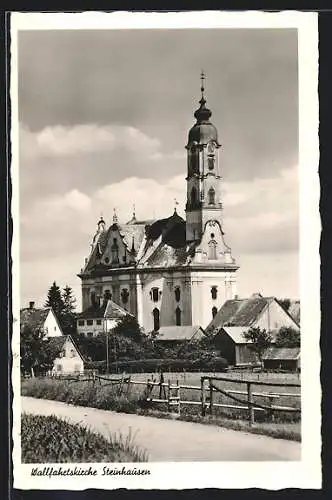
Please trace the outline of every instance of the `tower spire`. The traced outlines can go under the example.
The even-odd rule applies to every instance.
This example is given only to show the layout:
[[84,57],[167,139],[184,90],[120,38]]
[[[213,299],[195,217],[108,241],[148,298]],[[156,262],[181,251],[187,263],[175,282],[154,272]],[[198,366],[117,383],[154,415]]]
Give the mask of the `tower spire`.
[[204,83],[205,79],[205,75],[204,70],[201,70],[201,76],[200,74],[201,84],[201,100],[204,100],[205,101],[204,91],[205,91]]

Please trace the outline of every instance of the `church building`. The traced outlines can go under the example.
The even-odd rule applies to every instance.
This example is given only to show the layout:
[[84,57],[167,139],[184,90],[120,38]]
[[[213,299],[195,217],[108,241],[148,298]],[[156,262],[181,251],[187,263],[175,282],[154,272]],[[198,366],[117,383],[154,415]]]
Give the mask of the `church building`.
[[145,332],[158,331],[161,326],[199,325],[206,328],[226,300],[234,299],[236,292],[236,274],[238,267],[225,241],[223,224],[222,185],[223,170],[222,149],[216,128],[210,120],[212,113],[208,108],[204,92],[204,74],[202,74],[201,97],[198,108],[194,114],[196,122],[189,131],[187,145],[187,172],[186,181],[187,197],[185,210],[186,214],[185,220],[175,211],[167,218],[144,221],[137,220],[135,213],[130,221],[124,224],[119,221],[115,212],[109,228],[103,218],[99,220],[89,256],[79,276],[82,282],[82,312],[92,307],[98,308],[106,300],[111,299],[136,317]]

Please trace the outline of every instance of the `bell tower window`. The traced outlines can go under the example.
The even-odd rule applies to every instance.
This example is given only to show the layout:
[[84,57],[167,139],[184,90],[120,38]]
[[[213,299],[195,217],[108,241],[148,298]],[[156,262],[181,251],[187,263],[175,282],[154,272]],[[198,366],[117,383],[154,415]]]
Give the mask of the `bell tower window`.
[[215,317],[217,313],[218,312],[216,307],[214,306],[212,309],[212,318],[216,318]]
[[150,294],[151,298],[154,302],[158,302],[159,298],[159,289],[156,287],[155,287],[151,289]]
[[112,258],[112,262],[115,263],[119,263],[119,250],[117,240],[115,237],[113,240],[113,243],[111,248]]
[[213,170],[214,168],[214,164],[215,160],[214,156],[209,156],[208,159],[208,168],[209,170]]
[[211,260],[216,260],[217,258],[217,243],[214,241],[210,241],[209,244],[208,255],[208,259]]
[[217,299],[217,288],[216,286],[212,286],[211,289],[211,295],[213,300]]
[[191,191],[191,203],[192,207],[195,207],[197,204],[198,198],[197,194],[197,190],[194,186]]
[[174,292],[175,296],[175,300],[178,302],[180,301],[181,291],[179,287],[178,287],[174,289],[176,290]]
[[215,190],[211,187],[208,192],[208,204],[211,205],[215,205]]

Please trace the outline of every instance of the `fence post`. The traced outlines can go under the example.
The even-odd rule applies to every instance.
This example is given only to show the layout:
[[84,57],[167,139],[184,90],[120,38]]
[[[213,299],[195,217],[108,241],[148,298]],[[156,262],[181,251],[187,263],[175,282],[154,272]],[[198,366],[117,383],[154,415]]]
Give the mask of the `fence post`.
[[253,425],[254,421],[254,410],[253,403],[252,386],[251,382],[247,382],[248,400],[249,419],[249,425],[250,427]]
[[180,406],[181,404],[180,387],[179,383],[178,379],[176,382],[177,386],[177,390],[176,393],[177,391],[178,401],[178,413],[180,416],[181,410]]
[[212,380],[213,379],[209,378],[209,392],[210,402],[209,411],[211,417],[213,413],[213,389]]
[[201,377],[201,412],[202,416],[205,416],[206,405],[205,388],[205,378],[203,377]]
[[170,402],[170,391],[171,393],[170,386],[170,379],[168,379],[167,395],[168,405],[168,410],[169,412],[171,407]]

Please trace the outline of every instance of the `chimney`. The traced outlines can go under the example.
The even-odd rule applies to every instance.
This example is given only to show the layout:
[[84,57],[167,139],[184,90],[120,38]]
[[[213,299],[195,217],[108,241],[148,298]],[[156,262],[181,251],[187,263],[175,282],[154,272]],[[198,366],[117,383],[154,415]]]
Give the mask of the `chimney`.
[[34,309],[35,303],[34,301],[30,301],[29,304],[29,309]]

